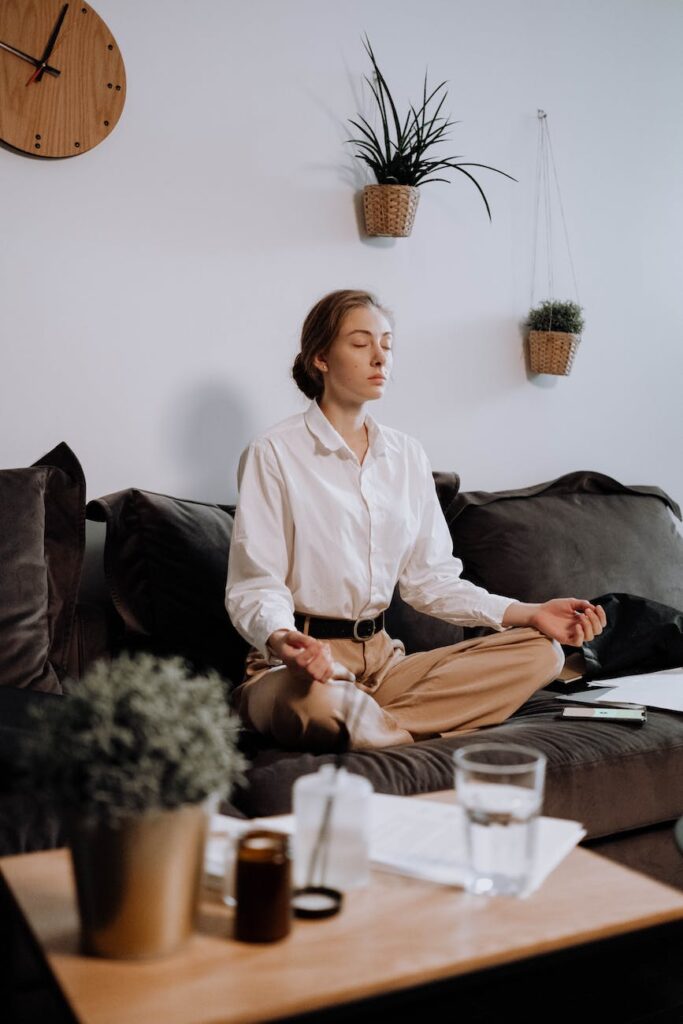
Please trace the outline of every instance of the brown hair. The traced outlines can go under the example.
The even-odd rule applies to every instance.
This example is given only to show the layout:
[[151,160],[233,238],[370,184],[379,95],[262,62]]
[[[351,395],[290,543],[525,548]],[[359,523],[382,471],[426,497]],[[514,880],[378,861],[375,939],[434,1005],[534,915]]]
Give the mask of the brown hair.
[[361,306],[375,307],[391,320],[389,312],[381,305],[373,294],[362,290],[345,289],[331,292],[319,300],[308,313],[303,324],[301,336],[301,349],[294,362],[292,369],[292,377],[301,391],[310,399],[319,398],[324,392],[323,375],[314,364],[315,357],[326,354],[339,331],[343,318],[351,309]]

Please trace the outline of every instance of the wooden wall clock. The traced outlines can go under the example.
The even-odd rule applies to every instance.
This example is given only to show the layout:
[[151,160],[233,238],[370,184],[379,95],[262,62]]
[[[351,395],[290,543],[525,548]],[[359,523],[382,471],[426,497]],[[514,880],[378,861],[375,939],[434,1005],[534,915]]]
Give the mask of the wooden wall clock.
[[40,157],[63,157],[79,155],[101,142],[114,128],[121,114],[125,99],[125,69],[117,44],[105,23],[87,3],[61,0],[0,0],[0,139],[13,148]]

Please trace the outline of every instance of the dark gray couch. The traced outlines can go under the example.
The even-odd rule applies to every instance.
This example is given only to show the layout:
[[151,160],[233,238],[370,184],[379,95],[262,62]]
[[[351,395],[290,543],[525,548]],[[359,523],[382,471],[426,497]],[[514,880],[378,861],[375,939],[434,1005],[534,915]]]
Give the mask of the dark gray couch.
[[[683,541],[676,527],[677,505],[656,487],[626,487],[597,473],[575,473],[547,484],[518,491],[461,494],[456,474],[435,474],[437,491],[467,576],[493,591],[532,602],[562,595],[592,598],[611,592],[637,594],[676,608],[683,608]],[[452,750],[485,737],[530,744],[548,755],[545,814],[581,820],[589,834],[583,845],[683,889],[683,861],[673,839],[673,823],[683,812],[683,715],[652,710],[643,729],[614,724],[560,721],[555,693],[542,689],[505,723],[474,733],[377,751],[343,753],[344,766],[369,778],[378,792],[416,794],[452,786]],[[233,681],[239,678],[246,648],[227,620],[222,602],[233,509],[130,489],[90,503],[84,564],[64,686],[67,692],[91,660],[124,648],[183,654],[201,668],[212,664]],[[63,697],[0,688],[0,760],[4,766],[0,788],[0,853],[53,846],[62,840],[58,817],[34,795],[17,795],[12,786],[11,762],[27,726],[26,707],[33,701]],[[274,749],[257,736],[244,734],[244,747],[251,761],[247,785],[233,795],[228,811],[248,817],[288,811],[293,780],[333,758]],[[462,640],[463,630],[410,610],[396,593],[388,614],[388,630],[405,641],[408,652]]]

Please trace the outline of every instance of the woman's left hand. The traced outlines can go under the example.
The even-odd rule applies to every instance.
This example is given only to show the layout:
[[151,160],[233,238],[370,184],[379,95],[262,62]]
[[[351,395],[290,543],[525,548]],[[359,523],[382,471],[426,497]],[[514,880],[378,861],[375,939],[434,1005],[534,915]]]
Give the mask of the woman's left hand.
[[562,644],[579,647],[601,634],[606,624],[606,615],[602,606],[594,605],[587,601],[571,598],[561,598],[548,601],[537,606],[536,611],[531,615],[529,624]]
[[606,615],[602,606],[592,604],[586,600],[571,598],[558,598],[539,604],[529,604],[521,602],[512,602],[505,611],[502,622],[503,627],[525,626],[532,627],[562,644],[579,647],[592,640],[602,632],[606,624]]

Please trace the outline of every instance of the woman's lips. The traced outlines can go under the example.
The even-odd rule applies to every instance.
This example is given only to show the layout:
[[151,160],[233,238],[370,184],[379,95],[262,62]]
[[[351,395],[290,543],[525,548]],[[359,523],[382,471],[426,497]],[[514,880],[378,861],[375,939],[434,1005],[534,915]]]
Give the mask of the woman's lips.
[[370,381],[380,383],[378,382],[384,383],[386,380],[386,378],[382,376],[376,376],[369,378]]

